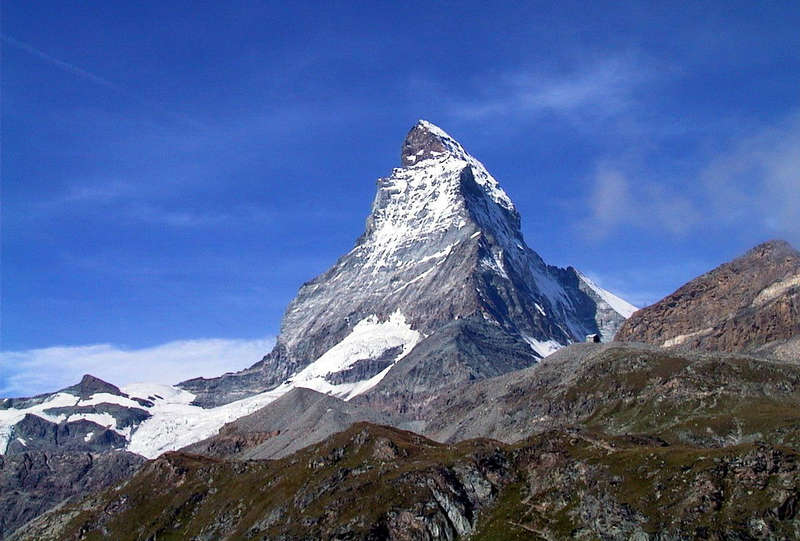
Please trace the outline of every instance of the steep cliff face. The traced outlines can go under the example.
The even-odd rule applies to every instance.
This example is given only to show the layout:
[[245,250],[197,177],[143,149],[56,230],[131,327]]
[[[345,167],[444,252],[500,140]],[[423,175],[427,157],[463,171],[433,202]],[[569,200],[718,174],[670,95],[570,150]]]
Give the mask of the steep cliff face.
[[[616,306],[607,304],[577,271],[549,266],[525,244],[520,228],[520,217],[511,200],[484,166],[443,130],[422,120],[411,129],[402,146],[402,168],[395,169],[389,177],[379,179],[377,193],[363,233],[352,250],[340,258],[331,269],[304,285],[285,312],[275,350],[250,369],[211,380],[197,379],[181,383],[181,387],[198,395],[198,405],[212,406],[276,387],[292,377],[299,386],[296,375],[346,342],[348,350],[326,364],[325,373],[304,374],[302,385],[348,398],[372,388],[395,363],[407,355],[416,344],[453,321],[469,318],[486,321],[529,347],[535,357],[542,357],[562,346],[600,331],[609,339],[632,307],[622,301]],[[335,374],[355,367],[362,384],[355,384]],[[388,326],[393,326],[392,337],[375,339]]]
[[104,452],[100,453],[78,452],[53,452],[38,450],[31,450],[18,454],[0,455],[0,539],[4,539],[20,526],[61,502],[72,497],[94,493],[128,479],[145,461],[144,457],[126,452]]
[[696,348],[711,351],[781,351],[786,342],[800,334],[800,253],[784,241],[771,241],[755,247],[742,256],[720,266],[686,284],[659,302],[635,313],[619,330],[615,340],[645,342],[660,346]]

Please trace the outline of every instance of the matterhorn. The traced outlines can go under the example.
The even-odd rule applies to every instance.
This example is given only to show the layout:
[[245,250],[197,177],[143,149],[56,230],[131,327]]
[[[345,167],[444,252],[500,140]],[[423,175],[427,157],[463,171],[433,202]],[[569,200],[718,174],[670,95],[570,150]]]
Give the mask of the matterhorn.
[[[179,386],[195,394],[198,406],[213,407],[269,390],[305,387],[346,399],[368,392],[395,371],[407,372],[413,358],[412,351],[425,351],[427,362],[448,362],[467,346],[471,351],[447,371],[431,366],[432,374],[412,383],[417,395],[461,380],[488,377],[527,366],[563,346],[595,334],[608,341],[636,308],[596,285],[572,267],[564,269],[546,264],[523,240],[519,215],[512,201],[482,163],[466,151],[460,143],[432,123],[420,119],[402,143],[401,166],[377,181],[377,191],[364,231],[353,248],[323,274],[304,284],[286,311],[274,350],[249,369],[212,379],[194,379]],[[409,386],[408,378],[388,378],[404,385]]]

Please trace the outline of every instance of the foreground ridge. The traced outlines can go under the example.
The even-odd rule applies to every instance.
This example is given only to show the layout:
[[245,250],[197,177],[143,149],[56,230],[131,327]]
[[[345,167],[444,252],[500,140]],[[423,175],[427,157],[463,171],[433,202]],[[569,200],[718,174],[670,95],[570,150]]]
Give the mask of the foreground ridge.
[[602,538],[609,539],[761,538],[790,539],[798,530],[796,495],[800,489],[798,452],[764,443],[749,443],[717,449],[673,448],[655,439],[611,436],[581,429],[553,430],[510,447],[491,440],[471,440],[448,446],[390,427],[359,423],[343,432],[280,461],[229,462],[181,453],[168,453],[147,465],[126,484],[61,507],[35,520],[10,539],[102,539],[139,540],[157,537],[264,539],[532,539]]

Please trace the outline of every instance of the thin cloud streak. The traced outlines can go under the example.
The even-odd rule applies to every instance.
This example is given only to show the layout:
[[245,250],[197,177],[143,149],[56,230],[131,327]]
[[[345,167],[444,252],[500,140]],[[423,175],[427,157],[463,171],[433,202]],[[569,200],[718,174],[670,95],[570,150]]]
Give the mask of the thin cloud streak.
[[602,165],[596,171],[592,190],[588,199],[589,218],[578,225],[589,238],[598,239],[605,238],[621,227],[632,226],[663,231],[675,236],[682,236],[702,222],[703,217],[696,203],[689,198],[657,183],[639,178],[634,182],[620,169]]
[[194,377],[214,377],[226,372],[243,369],[262,358],[274,346],[274,337],[258,339],[202,339],[175,341],[147,348],[129,349],[109,344],[99,344],[79,346],[58,346],[29,350],[0,352],[0,396],[5,397],[51,392],[77,382],[81,374],[88,373],[119,386],[141,381],[170,384]]
[[715,214],[729,224],[756,218],[764,229],[775,234],[788,236],[796,241],[800,239],[800,113],[794,113],[776,125],[737,141],[729,151],[717,157],[702,171],[700,178],[707,192]]
[[102,77],[73,64],[54,57],[38,49],[27,43],[18,40],[7,34],[0,34],[0,40],[16,48],[24,51],[46,62],[67,72],[78,76],[100,85],[104,86],[124,94],[129,95],[122,87]]
[[0,33],[0,40],[41,60],[66,72],[112,90],[117,93],[137,102],[141,105],[158,109],[159,113],[170,117],[196,130],[207,130],[208,128],[196,120],[179,113],[169,111],[145,98],[132,92],[117,84],[103,77],[69,62],[64,61],[49,54],[25,42],[19,40],[7,34]]

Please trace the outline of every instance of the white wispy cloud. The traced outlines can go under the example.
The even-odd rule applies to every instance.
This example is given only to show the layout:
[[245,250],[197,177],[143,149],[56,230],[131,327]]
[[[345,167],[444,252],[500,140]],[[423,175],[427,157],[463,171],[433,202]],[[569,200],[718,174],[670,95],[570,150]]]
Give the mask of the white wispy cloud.
[[481,94],[467,100],[451,100],[450,113],[455,117],[467,119],[480,119],[485,117],[505,115],[524,115],[528,116],[546,113],[557,113],[577,120],[585,116],[600,118],[616,115],[635,104],[635,94],[642,85],[653,78],[654,71],[632,54],[605,58],[595,62],[578,66],[570,70],[555,74],[551,72],[524,70],[508,73],[492,79],[492,84]]
[[588,217],[581,225],[589,237],[604,237],[625,226],[668,233],[679,237],[704,228],[740,227],[746,222],[749,233],[756,232],[763,237],[781,236],[795,242],[800,241],[800,114],[794,113],[774,125],[737,138],[729,143],[724,150],[710,157],[698,166],[695,174],[683,178],[653,179],[645,168],[622,162],[616,164],[606,161],[597,167],[586,203]]
[[800,113],[793,113],[775,125],[741,138],[732,145],[729,150],[714,158],[702,171],[700,177],[715,215],[729,223],[755,219],[762,228],[777,235],[784,235],[794,240],[800,240]]
[[618,168],[603,165],[597,168],[587,203],[589,212],[586,220],[579,224],[591,238],[603,238],[614,232],[618,227],[635,226],[645,229],[664,231],[674,235],[683,235],[701,222],[702,216],[697,204],[689,197],[673,189],[641,177],[632,180],[630,176]]
[[0,352],[0,396],[5,397],[27,395],[53,391],[76,383],[84,373],[88,373],[119,386],[134,382],[144,381],[171,384],[194,377],[211,377],[250,366],[269,352],[274,344],[274,338],[250,339],[202,339],[175,341],[151,347],[136,349],[124,348],[109,344],[98,344],[79,346],[58,346],[29,350]]

